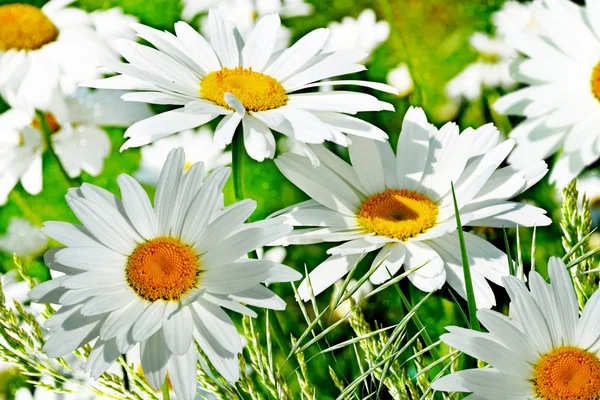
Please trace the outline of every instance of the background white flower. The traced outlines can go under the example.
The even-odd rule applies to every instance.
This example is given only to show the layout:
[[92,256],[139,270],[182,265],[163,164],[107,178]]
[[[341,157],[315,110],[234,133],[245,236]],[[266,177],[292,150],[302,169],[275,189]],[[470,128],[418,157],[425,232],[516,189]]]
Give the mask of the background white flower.
[[[462,224],[468,226],[508,227],[549,225],[551,221],[542,209],[526,204],[507,201],[538,182],[547,172],[547,165],[542,160],[520,170],[513,167],[498,168],[514,146],[514,141],[499,142],[500,133],[491,123],[476,130],[469,128],[460,135],[458,127],[452,123],[445,124],[439,131],[428,122],[422,109],[411,108],[405,116],[396,154],[387,142],[376,142],[356,137],[349,149],[351,166],[322,146],[310,146],[321,161],[317,168],[305,157],[286,153],[274,160],[282,173],[293,183],[312,198],[274,214],[287,216],[288,222],[298,228],[277,244],[307,244],[323,242],[343,242],[327,251],[331,256],[309,273],[313,291],[317,295],[333,284],[351,269],[363,254],[374,251],[378,253],[371,266],[379,268],[369,277],[374,284],[382,283],[398,272],[403,265],[406,270],[425,265],[408,276],[415,286],[424,291],[437,290],[447,281],[462,297],[466,296],[451,186],[455,182],[457,201]],[[495,303],[494,295],[486,279],[501,285],[501,277],[509,273],[507,256],[487,241],[465,231],[465,239],[474,282],[474,289],[478,307],[492,307]],[[306,278],[299,287],[302,299],[310,299]]]
[[99,126],[128,126],[135,122],[153,115],[149,107],[143,104],[123,104],[119,98],[121,93],[101,90],[92,92],[81,88],[72,96],[63,96],[59,89],[54,89],[51,105],[43,109],[45,118],[51,133],[49,139],[45,138],[42,129],[42,124],[33,106],[14,96],[9,96],[7,100],[14,106],[0,116],[0,130],[4,131],[0,138],[0,205],[6,203],[9,193],[20,179],[25,190],[32,195],[39,194],[42,189],[42,154],[47,148],[49,140],[63,167],[69,177],[78,177],[83,170],[92,175],[98,175],[102,170],[104,160],[110,152],[111,145],[108,135]]
[[46,250],[49,240],[47,236],[41,231],[41,228],[33,225],[27,220],[22,218],[12,218],[9,223],[6,233],[0,237],[0,249],[10,254],[16,253],[19,257],[36,257]]
[[338,51],[352,49],[362,50],[370,55],[376,48],[388,38],[390,31],[389,25],[386,20],[377,21],[375,13],[372,9],[364,9],[356,19],[349,17],[345,17],[339,22],[331,22],[328,26],[331,32],[331,34],[325,46],[326,51]]
[[490,37],[485,34],[477,32],[472,35],[470,42],[472,47],[481,54],[480,59],[469,65],[460,73],[449,82],[446,87],[446,92],[449,97],[455,100],[459,100],[464,98],[470,101],[474,100],[480,97],[484,88],[491,89],[501,87],[505,89],[513,88],[516,84],[510,75],[509,66],[516,56],[516,53],[512,46],[507,43],[504,37]]
[[413,92],[414,87],[414,83],[407,64],[405,63],[400,63],[397,67],[389,71],[387,77],[387,83],[392,86],[399,90],[399,96],[406,96]]
[[197,162],[202,161],[207,171],[211,171],[220,166],[223,166],[231,163],[231,153],[225,151],[221,148],[215,145],[212,130],[208,127],[203,126],[196,130],[187,130],[165,138],[158,141],[150,145],[142,147],[141,152],[141,158],[139,170],[133,175],[137,180],[144,183],[156,186],[159,180],[160,173],[170,151],[175,148],[182,147],[185,151],[186,160],[184,161],[187,169]]

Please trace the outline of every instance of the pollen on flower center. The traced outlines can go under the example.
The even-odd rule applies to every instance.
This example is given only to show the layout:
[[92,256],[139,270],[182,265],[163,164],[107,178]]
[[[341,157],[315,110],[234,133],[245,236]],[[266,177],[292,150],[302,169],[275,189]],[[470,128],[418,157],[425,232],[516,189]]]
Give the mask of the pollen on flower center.
[[358,224],[369,233],[398,239],[403,241],[423,233],[436,224],[439,207],[426,196],[417,192],[404,189],[389,189],[384,192],[376,194],[363,203],[358,214]]
[[172,237],[159,237],[138,245],[128,259],[126,270],[126,277],[129,284],[139,296],[149,301],[164,300],[177,300],[185,293],[196,286],[199,273],[199,258],[191,247]]
[[592,91],[595,97],[600,101],[600,61],[593,69],[591,81]]
[[600,361],[596,355],[580,348],[569,346],[563,346],[553,350],[541,357],[535,368],[534,377],[534,383],[538,397],[548,400],[597,400],[600,396]]
[[210,73],[202,79],[200,86],[200,96],[204,99],[208,100],[227,108],[230,108],[224,98],[225,93],[229,92],[235,95],[248,111],[264,111],[281,107],[285,105],[288,99],[286,91],[280,83],[275,79],[267,75],[253,71],[249,68],[238,67],[234,69],[225,68]]
[[[45,112],[44,117],[48,126],[50,133],[56,133],[61,130],[61,126],[57,119],[53,114],[49,112]],[[42,124],[39,118],[37,116],[32,120],[31,124],[35,129],[42,130]]]
[[56,39],[59,33],[57,28],[47,16],[43,13],[41,9],[31,5],[18,3],[0,6],[0,51],[5,51],[13,49],[18,50],[33,50],[38,49]]

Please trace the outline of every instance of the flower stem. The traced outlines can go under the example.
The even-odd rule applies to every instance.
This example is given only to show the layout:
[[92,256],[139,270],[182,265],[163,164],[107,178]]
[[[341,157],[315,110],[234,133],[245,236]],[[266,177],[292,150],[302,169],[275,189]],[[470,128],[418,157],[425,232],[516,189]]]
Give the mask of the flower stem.
[[52,133],[45,115],[43,111],[39,110],[36,110],[36,116],[40,122],[41,131],[42,131],[43,138],[46,144],[46,147],[49,151],[54,161],[55,161],[63,175],[66,181],[70,187],[76,187],[81,186],[82,182],[79,178],[71,178],[68,174],[55,151],[52,144],[52,138],[51,140]]
[[[239,127],[233,137],[232,150],[232,168],[234,184],[234,195],[236,202],[245,199],[244,184],[244,147],[243,132]],[[258,259],[257,252],[254,250],[247,254],[249,258]]]
[[163,400],[170,400],[169,381],[168,377],[165,377],[164,384],[163,382],[162,390]]
[[234,185],[234,194],[236,202],[245,199],[244,188],[244,145],[243,132],[238,128],[233,137],[232,150],[232,165]]

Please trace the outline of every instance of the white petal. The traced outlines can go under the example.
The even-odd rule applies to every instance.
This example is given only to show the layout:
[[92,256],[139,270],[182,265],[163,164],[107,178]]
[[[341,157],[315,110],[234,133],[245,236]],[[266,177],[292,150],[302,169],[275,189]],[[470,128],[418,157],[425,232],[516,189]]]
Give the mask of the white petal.
[[355,255],[343,256],[331,256],[309,273],[309,277],[305,278],[298,288],[300,296],[304,301],[311,299],[311,291],[308,285],[308,280],[309,278],[312,289],[312,293],[315,297],[332,285],[349,272],[353,268],[360,257],[360,253]]
[[381,284],[392,278],[399,270],[405,261],[406,253],[406,246],[402,243],[388,243],[383,247],[374,260],[371,266],[373,267],[381,263],[375,272],[371,275],[370,280],[373,284]]
[[166,344],[170,351],[177,355],[184,355],[188,350],[192,342],[193,324],[191,312],[188,307],[180,307],[179,303],[170,302],[165,310],[163,324],[163,328]]
[[256,24],[252,32],[248,38],[242,52],[243,65],[246,69],[249,67],[258,72],[262,72],[272,54],[277,37],[277,32],[280,27],[280,19],[278,14],[269,14],[259,20]]
[[396,171],[398,182],[398,187],[417,191],[420,187],[421,178],[424,171],[427,158],[429,143],[429,129],[426,117],[422,109],[411,107],[405,115],[396,153]]
[[167,365],[171,355],[165,342],[163,332],[160,330],[141,343],[140,352],[140,357],[144,376],[152,388],[158,391],[162,386],[167,374]]
[[438,253],[425,243],[421,242],[412,242],[410,241],[405,243],[406,249],[406,254],[404,264],[407,271],[413,268],[423,265],[422,267],[408,276],[412,283],[418,288],[426,292],[430,292],[439,289],[446,282],[446,273],[444,267],[444,263]]
[[219,58],[223,67],[234,68],[239,66],[239,51],[236,40],[234,36],[234,32],[232,24],[228,21],[224,20],[217,9],[212,9],[209,11],[208,22],[210,37],[210,42],[212,47],[215,51]]

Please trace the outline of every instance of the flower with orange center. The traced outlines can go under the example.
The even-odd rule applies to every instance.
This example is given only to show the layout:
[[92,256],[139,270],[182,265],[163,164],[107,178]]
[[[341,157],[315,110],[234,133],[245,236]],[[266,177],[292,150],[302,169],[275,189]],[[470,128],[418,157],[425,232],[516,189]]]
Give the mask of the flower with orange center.
[[[392,110],[394,106],[362,91],[337,91],[317,92],[319,86],[354,85],[396,94],[398,90],[386,84],[357,80],[330,80],[330,78],[364,70],[365,66],[359,63],[368,55],[358,50],[329,51],[324,48],[329,36],[329,29],[315,29],[289,48],[280,51],[276,44],[281,22],[278,14],[268,14],[258,20],[253,30],[243,41],[239,40],[239,30],[217,8],[209,10],[207,20],[208,40],[184,22],[175,23],[175,36],[166,40],[165,33],[143,25],[134,25],[133,29],[155,48],[126,40],[120,40],[117,47],[129,64],[108,61],[104,66],[122,75],[125,80],[121,78],[83,82],[88,87],[135,90],[146,86],[156,88],[155,92],[142,91],[126,93],[122,98],[129,101],[175,105],[179,107],[133,125],[124,133],[128,139],[121,149],[142,146],[183,130],[199,127],[219,118],[214,134],[215,144],[224,149],[237,135],[242,134],[245,148],[249,156],[258,161],[274,157],[276,146],[273,130],[304,143],[322,143],[327,140],[346,147],[351,141],[346,135],[362,136],[382,141],[388,136],[378,128],[353,116],[358,112]],[[148,84],[132,86],[122,83],[130,79]],[[165,40],[172,44],[165,47]]]
[[533,380],[539,398],[550,400],[597,400],[600,396],[600,361],[597,355],[576,347],[568,346],[563,346],[555,349],[541,357],[536,366]]
[[246,254],[279,238],[291,230],[280,218],[248,224],[244,223],[256,207],[255,201],[247,200],[222,208],[222,190],[229,176],[229,168],[220,168],[205,177],[204,166],[200,161],[184,171],[185,154],[180,148],[169,153],[157,187],[153,206],[141,185],[131,177],[122,174],[118,179],[122,200],[98,187],[86,184],[67,193],[67,202],[84,226],[58,222],[46,222],[43,232],[67,246],[46,252],[45,260],[49,268],[61,269],[65,275],[36,286],[28,295],[34,300],[57,298],[63,306],[61,320],[49,325],[51,333],[43,349],[51,357],[63,356],[97,338],[86,365],[96,379],[119,357],[139,343],[141,364],[148,383],[157,391],[168,376],[178,399],[191,400],[195,397],[198,355],[194,339],[214,367],[231,383],[239,378],[238,354],[242,351],[242,342],[235,326],[221,306],[253,317],[258,315],[245,305],[284,309],[286,303],[261,283],[296,280],[301,274],[277,262],[245,258]]
[[415,191],[410,191],[406,189],[389,189],[385,192],[376,194],[363,203],[357,216],[358,222],[367,232],[404,241],[423,233],[436,224],[439,207],[426,196]]
[[116,50],[111,47],[113,40],[122,35],[129,35],[126,29],[113,29],[123,23],[124,16],[111,15],[111,32],[100,31],[102,27],[100,15],[111,11],[100,11],[89,14],[83,10],[69,7],[73,1],[55,0],[48,0],[41,8],[25,3],[0,4],[0,65],[11,67],[2,69],[0,80],[0,93],[11,105],[24,104],[30,107],[47,111],[54,103],[53,91],[58,88],[66,94],[74,94],[81,80],[100,78],[104,74],[97,67],[101,59],[118,60]]
[[54,41],[58,35],[58,30],[49,18],[44,14],[42,10],[34,6],[27,4],[9,4],[0,6],[0,51],[17,50],[36,50],[49,43]]
[[580,316],[579,306],[570,275],[564,263],[559,258],[551,258],[548,267],[550,284],[536,272],[531,272],[529,276],[531,291],[527,290],[523,283],[513,276],[503,278],[510,297],[510,318],[490,310],[479,310],[476,316],[490,333],[475,332],[457,327],[447,327],[449,332],[440,338],[448,345],[489,364],[489,368],[461,371],[445,376],[432,384],[433,389],[445,391],[473,392],[474,397],[489,400],[504,398],[519,400],[541,399],[546,400],[598,400],[600,396],[600,363],[598,342],[600,338],[598,323],[600,319],[600,290],[588,300]]
[[[457,204],[463,226],[490,227],[524,225],[546,225],[551,222],[542,209],[508,200],[540,180],[548,169],[543,161],[521,168],[497,169],[515,145],[512,140],[499,142],[499,131],[491,124],[476,129],[467,129],[460,136],[458,126],[450,122],[439,129],[428,123],[424,110],[412,107],[406,112],[395,153],[388,142],[381,143],[356,136],[348,148],[350,164],[322,146],[310,145],[312,157],[286,152],[274,160],[283,175],[312,198],[280,212],[297,229],[280,244],[306,244],[322,242],[339,242],[326,252],[331,255],[310,273],[311,292],[306,279],[298,287],[304,301],[324,291],[347,273],[369,252],[376,253],[370,266],[375,270],[368,279],[374,284],[382,284],[403,269],[411,272],[407,277],[417,289],[429,292],[437,290],[447,281],[460,295],[465,295],[455,211],[451,187],[454,182]],[[501,285],[501,275],[509,275],[507,255],[474,233],[464,232],[475,283],[475,295],[478,308],[493,307],[495,301],[487,280]]]

